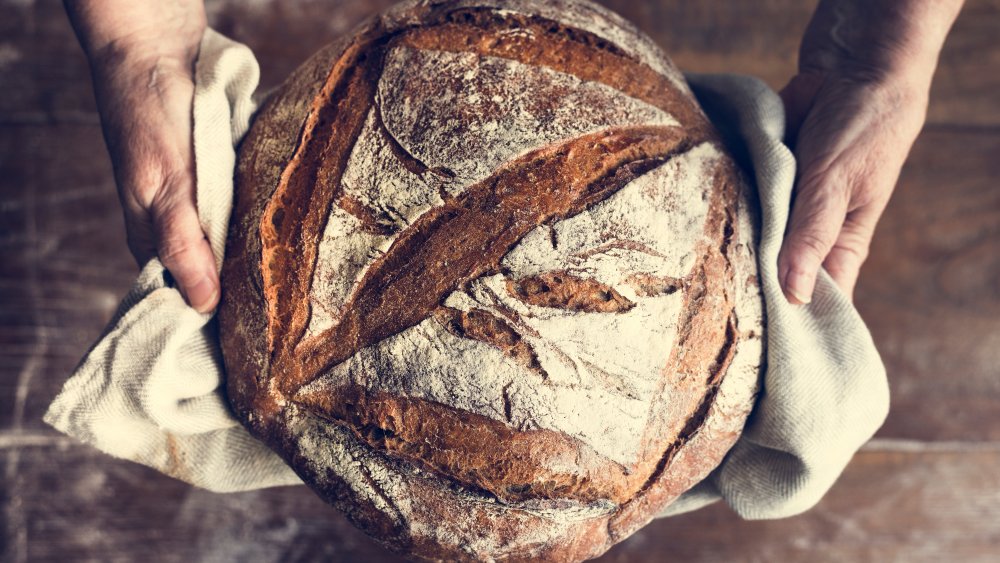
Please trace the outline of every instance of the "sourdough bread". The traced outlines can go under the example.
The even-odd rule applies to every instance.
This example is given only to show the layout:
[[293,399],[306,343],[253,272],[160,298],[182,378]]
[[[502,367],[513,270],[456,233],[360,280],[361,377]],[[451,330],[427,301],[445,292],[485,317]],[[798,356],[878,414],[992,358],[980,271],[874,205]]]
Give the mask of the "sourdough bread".
[[219,314],[230,402],[243,424],[283,456],[310,486],[367,532],[394,550],[427,559],[578,560],[597,556],[632,533],[717,466],[738,436],[753,403],[761,367],[764,322],[756,274],[753,195],[676,69],[647,38],[617,16],[588,2],[470,1],[403,2],[309,59],[262,107],[240,149],[235,206],[222,276],[223,296]]

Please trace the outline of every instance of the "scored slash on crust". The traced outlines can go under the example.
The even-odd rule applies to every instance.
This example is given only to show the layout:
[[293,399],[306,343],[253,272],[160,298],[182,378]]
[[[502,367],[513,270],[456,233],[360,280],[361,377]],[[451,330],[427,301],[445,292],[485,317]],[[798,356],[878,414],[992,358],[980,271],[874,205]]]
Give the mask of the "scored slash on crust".
[[[261,247],[260,288],[268,308],[266,376],[253,388],[230,377],[230,392],[238,412],[247,419],[247,404],[254,404],[252,429],[287,457],[293,449],[276,401],[286,401],[289,412],[302,409],[356,435],[360,442],[473,492],[518,506],[538,501],[564,501],[613,498],[620,505],[612,518],[584,533],[607,538],[586,544],[566,535],[573,553],[595,555],[649,519],[652,509],[680,493],[696,471],[709,471],[716,457],[665,481],[682,446],[697,438],[741,337],[734,311],[733,276],[729,243],[735,224],[733,213],[739,189],[734,171],[723,165],[712,175],[711,210],[694,269],[685,277],[634,276],[626,282],[639,296],[683,294],[677,341],[665,370],[677,375],[672,384],[689,387],[692,399],[684,417],[672,421],[659,401],[650,403],[650,421],[639,467],[616,466],[564,433],[518,428],[434,402],[347,386],[332,394],[302,392],[321,372],[366,346],[432,316],[454,334],[491,344],[527,367],[541,369],[534,351],[520,335],[532,329],[507,308],[462,311],[442,305],[443,296],[486,272],[505,274],[498,261],[533,226],[560,221],[600,202],[637,177],[704,142],[717,143],[710,126],[682,88],[606,40],[544,18],[487,9],[452,10],[433,7],[388,30],[377,21],[343,50],[313,104],[294,154],[258,222]],[[507,58],[600,82],[672,114],[680,124],[673,127],[616,127],[552,144],[505,163],[490,176],[457,195],[445,187],[457,179],[448,168],[432,168],[408,152],[384,125],[376,85],[385,53],[393,46]],[[376,257],[343,306],[338,320],[325,332],[309,335],[309,297],[321,233],[332,205],[357,218],[371,232],[396,235],[395,242]],[[402,166],[435,184],[444,203],[410,224],[390,209],[378,212],[340,189],[341,176],[371,107],[380,133]],[[529,305],[616,314],[635,305],[608,285],[563,271],[525,277],[506,277],[506,293]],[[544,435],[553,451],[575,452],[581,465],[598,469],[569,481],[538,466],[535,439]],[[375,515],[353,510],[351,519],[371,532],[396,542],[417,542],[400,531],[382,530]],[[542,555],[562,532],[556,532],[519,553]],[[458,553],[459,546],[441,544],[416,548],[422,554]],[[675,425],[676,439],[667,444],[649,429]],[[595,369],[605,385],[630,393],[614,375]],[[509,388],[504,388],[504,415],[512,421]],[[455,429],[462,429],[468,439],[450,444]],[[340,495],[320,485],[320,492],[342,504]],[[560,246],[552,229],[552,248]],[[574,48],[557,48],[560,41]],[[485,221],[487,208],[494,222]]]
[[[563,220],[600,202],[632,180],[711,137],[697,110],[668,95],[669,82],[637,64],[600,66],[555,58],[512,40],[502,44],[491,41],[488,33],[476,27],[456,33],[453,20],[440,26],[417,27],[364,44],[354,44],[338,62],[309,119],[299,147],[261,221],[264,290],[272,315],[268,330],[271,347],[271,378],[278,394],[326,412],[342,411],[314,395],[297,393],[331,367],[351,357],[365,347],[415,325],[434,314],[439,320],[451,317],[447,325],[453,333],[494,344],[527,367],[540,370],[535,353],[506,322],[486,313],[461,314],[440,306],[446,295],[474,279],[499,270],[499,261],[535,225]],[[380,224],[370,209],[343,193],[339,181],[369,108],[374,107],[376,126],[401,164],[412,173],[423,176],[432,169],[404,149],[385,127],[375,90],[384,56],[392,43],[423,49],[443,48],[462,49],[481,55],[510,56],[608,82],[632,95],[664,107],[684,118],[687,126],[628,126],[595,132],[537,149],[504,164],[487,178],[446,199],[397,234],[390,248],[375,259],[342,307],[340,319],[319,335],[307,336],[310,285],[317,258],[317,241],[330,205],[339,205],[374,230]],[[526,292],[533,280],[509,280],[511,293],[529,304],[548,300],[549,306],[628,310],[630,302],[607,288],[596,288],[594,280],[573,280],[574,289],[588,286],[607,297],[600,306],[591,299],[577,297],[577,302],[553,300],[554,292]],[[538,493],[537,487],[520,485],[498,493],[509,500]],[[626,77],[624,70],[655,76],[660,92]],[[630,486],[611,496],[621,501],[633,493]],[[448,170],[436,174],[443,182],[452,179]],[[447,42],[461,36],[461,44]]]

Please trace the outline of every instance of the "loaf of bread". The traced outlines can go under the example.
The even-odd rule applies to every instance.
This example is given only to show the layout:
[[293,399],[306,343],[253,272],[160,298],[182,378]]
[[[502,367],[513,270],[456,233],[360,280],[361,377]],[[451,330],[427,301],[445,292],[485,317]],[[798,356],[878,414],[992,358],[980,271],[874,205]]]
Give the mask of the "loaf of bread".
[[261,109],[239,151],[236,201],[222,276],[223,298],[219,315],[230,403],[241,422],[289,462],[307,484],[388,548],[423,559],[572,561],[595,557],[636,530],[716,468],[741,431],[758,389],[764,327],[755,256],[753,194],[675,67],[645,36],[613,13],[584,1],[427,0],[401,3],[315,55],[292,75]]

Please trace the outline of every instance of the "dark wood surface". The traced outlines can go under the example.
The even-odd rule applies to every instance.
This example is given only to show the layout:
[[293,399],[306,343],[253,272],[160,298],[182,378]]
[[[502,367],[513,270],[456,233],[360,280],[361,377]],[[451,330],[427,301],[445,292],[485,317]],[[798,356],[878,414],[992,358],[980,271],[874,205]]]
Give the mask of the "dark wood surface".
[[[224,496],[200,491],[135,464],[115,460],[60,435],[41,423],[41,415],[81,356],[97,336],[137,271],[124,245],[122,221],[91,92],[89,72],[57,0],[0,1],[0,561],[396,561],[301,486]],[[804,515],[779,521],[743,522],[721,505],[676,518],[657,521],[608,553],[605,561],[995,561],[1000,553],[1000,185],[1000,0],[969,0],[946,46],[932,94],[928,125],[919,139],[880,227],[857,293],[857,303],[886,362],[893,390],[893,407],[887,423],[818,506]],[[794,0],[610,1],[605,3],[637,22],[661,44],[685,70],[754,73],[779,88],[794,70],[798,40],[815,2]],[[310,53],[389,1],[231,0],[209,2],[210,21],[220,30],[250,45],[261,60],[264,86],[274,85]]]

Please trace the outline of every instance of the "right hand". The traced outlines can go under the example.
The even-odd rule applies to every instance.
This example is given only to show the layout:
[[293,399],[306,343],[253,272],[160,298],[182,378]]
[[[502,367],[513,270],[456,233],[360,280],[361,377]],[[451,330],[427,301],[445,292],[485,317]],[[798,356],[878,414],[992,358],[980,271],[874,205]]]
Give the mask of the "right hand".
[[780,93],[787,110],[789,138],[799,165],[787,233],[778,258],[779,278],[788,301],[797,305],[810,302],[821,264],[848,298],[852,293],[878,220],[888,202],[907,155],[924,122],[931,80],[944,39],[960,8],[962,0],[896,0],[892,2],[865,0],[821,0],[802,41],[798,73]]
[[188,303],[199,312],[213,311],[219,300],[219,280],[213,253],[200,224],[196,206],[193,127],[194,66],[205,25],[204,7],[200,1],[178,0],[139,3],[130,0],[66,1],[67,9],[90,61],[97,103],[123,209],[129,249],[140,266],[156,255],[170,272]]

